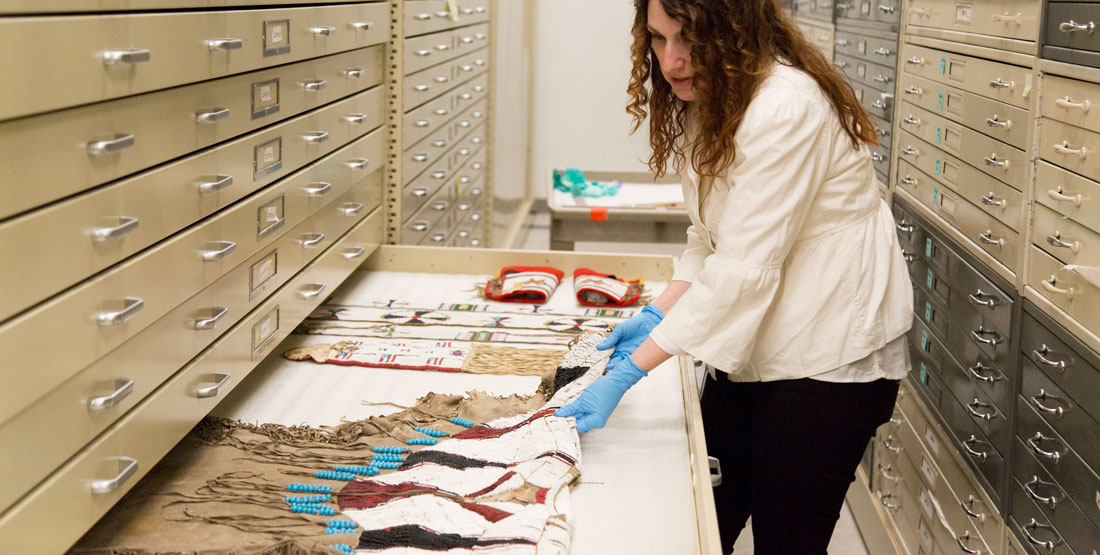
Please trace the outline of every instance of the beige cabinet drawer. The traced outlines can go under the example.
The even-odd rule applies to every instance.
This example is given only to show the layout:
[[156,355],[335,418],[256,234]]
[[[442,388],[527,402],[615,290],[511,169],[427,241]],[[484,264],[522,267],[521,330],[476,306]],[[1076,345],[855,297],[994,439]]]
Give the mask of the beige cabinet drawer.
[[1100,106],[1100,85],[1066,78],[1044,73],[1043,78],[1043,92],[1041,96],[1040,113],[1043,117],[1049,118],[1083,128],[1094,129],[1100,128],[1100,110],[1094,109]]
[[919,185],[908,181],[920,178],[905,169],[907,162],[932,179],[925,179],[924,185],[931,186],[937,183],[945,185],[979,209],[999,220],[1009,227],[1018,231],[1022,230],[1027,207],[1023,193],[995,179],[924,141],[917,140],[903,131],[902,142],[897,146],[901,162],[897,178],[902,185]]
[[971,204],[952,190],[940,184],[925,173],[915,170],[909,173],[904,167],[899,167],[898,175],[909,179],[898,178],[897,187],[906,191],[917,198],[920,202],[953,225],[970,240],[966,245],[969,249],[985,251],[1013,271],[1017,271],[1022,248],[1020,234]]
[[405,145],[411,145],[419,141],[436,130],[445,128],[446,124],[452,117],[452,99],[450,94],[438,98],[403,116],[403,132],[402,139]]
[[1100,234],[1085,227],[1041,204],[1037,204],[1035,208],[1034,223],[1032,230],[1032,242],[1065,264],[1072,264],[1084,266],[1100,266]]
[[898,42],[896,38],[886,38],[861,34],[845,29],[837,29],[835,33],[834,47],[836,53],[843,54],[891,68],[897,68]]
[[1039,153],[1042,158],[1060,166],[1094,180],[1100,180],[1100,133],[1098,133],[1045,118],[1040,119],[1040,136]]
[[488,24],[480,24],[448,31],[404,39],[404,74],[410,74],[438,64],[443,63],[488,45]]
[[428,101],[452,89],[457,84],[484,73],[488,69],[489,49],[481,49],[442,65],[434,66],[408,76],[404,80],[404,105],[406,113]]
[[98,0],[93,4],[68,0],[7,0],[1,9],[0,13],[50,13],[79,11],[90,12],[153,10],[192,8],[223,8],[237,6],[304,4],[328,4],[330,0],[175,0],[168,1],[158,0]]
[[[17,262],[0,275],[0,285],[10,293],[0,298],[0,319],[6,318],[93,274],[119,262],[200,219],[211,214],[271,182],[363,135],[372,125],[352,123],[360,114],[378,122],[384,115],[383,87],[378,87],[234,141],[0,224],[0,258]],[[386,129],[375,130],[371,148],[360,148],[355,151],[362,154],[334,164],[344,173],[352,171],[344,165],[354,158],[360,174],[382,162],[381,148]],[[228,185],[219,191],[203,192],[198,183],[216,184],[220,181]],[[324,137],[324,142],[308,142]]]
[[456,2],[457,12],[452,14],[446,0],[421,0],[405,3],[404,28],[405,36],[409,37],[451,29],[459,26],[487,21],[489,17],[489,0],[463,0]]
[[1018,148],[1025,148],[1030,117],[1027,110],[986,98],[976,94],[921,78],[907,73],[903,73],[898,77],[901,81],[901,99],[961,123],[972,129]]
[[1004,102],[1025,109],[1029,108],[1029,98],[1032,91],[1032,75],[1030,69],[957,54],[945,52],[911,44],[906,44],[906,58],[903,64],[904,71],[944,84],[954,86],[966,91]]
[[[5,420],[89,364],[112,350],[273,241],[283,229],[293,227],[324,206],[334,197],[370,176],[347,167],[346,156],[334,155],[321,164],[292,176],[279,185],[267,189],[125,262],[9,321],[0,327],[0,346],[11,364],[36,368],[36,373],[14,375],[0,394],[0,421]],[[314,178],[319,175],[331,176],[328,188],[337,192],[326,196],[310,196],[310,190],[325,187]],[[64,337],[71,349],[50,348],[57,337]],[[303,237],[303,246],[319,246],[324,239]],[[205,260],[199,254],[220,252]],[[110,312],[122,312],[110,320]],[[332,170],[312,170],[332,166]],[[371,209],[366,204],[360,211]]]
[[1093,333],[1100,333],[1100,313],[1095,308],[1100,305],[1100,289],[1090,283],[1074,271],[1065,269],[1063,264],[1036,246],[1032,246],[1027,283],[1047,299],[1067,313],[1078,322]]
[[424,246],[428,246],[439,247],[446,246],[449,239],[454,231],[455,222],[449,218],[445,218],[434,224],[431,231],[427,235],[420,244]]
[[[328,204],[304,222],[282,234],[273,242],[107,355],[83,370],[0,426],[0,442],[14,448],[0,452],[0,464],[8,471],[10,479],[0,484],[0,507],[6,507],[31,488],[158,386],[166,379],[308,263],[324,248],[380,204],[382,172],[377,171],[338,198],[329,199]],[[309,249],[303,247],[299,239],[314,233],[323,233],[328,239]],[[360,260],[365,258],[362,253],[350,252],[348,257]],[[360,204],[364,206],[356,214],[348,209]],[[51,442],[38,441],[47,431]]]
[[432,224],[429,222],[413,218],[402,226],[401,244],[406,245],[420,245],[432,232]]
[[1070,218],[1094,231],[1100,232],[1100,191],[1100,183],[1077,175],[1041,160],[1037,164],[1037,170],[1034,195],[1037,203],[1042,204],[1061,214]]
[[976,132],[965,126],[907,103],[902,104],[900,122],[903,129],[955,156],[974,167],[1018,190],[1023,190],[1027,175],[1027,158],[1024,151]]
[[[447,153],[449,148],[466,137],[472,130],[473,113],[478,112],[484,114],[488,106],[487,101],[480,101],[457,116],[455,120],[444,127],[438,129],[411,147],[407,148],[404,153],[403,180],[407,184],[421,175]],[[466,126],[461,126],[460,122],[466,122]]]
[[450,227],[454,223],[452,215],[453,195],[446,187],[442,187],[413,215],[413,219],[428,222],[432,229],[436,230]]
[[452,150],[440,157],[431,166],[412,182],[404,187],[402,203],[403,222],[408,221],[438,191],[443,188],[447,189],[447,202],[457,199],[457,193],[465,184],[470,183],[483,171],[485,163],[485,154],[481,147],[484,143],[483,135],[484,127],[478,127],[458,142]]
[[[389,4],[371,3],[281,9],[84,16],[37,17],[0,20],[0,50],[14,54],[0,58],[0,72],[7,82],[22,85],[0,88],[0,120],[180,85],[384,43],[389,38]],[[42,37],[63,37],[67,40],[42,41]]]
[[[382,82],[383,46],[374,46],[311,61],[83,107],[0,123],[0,182],[7,184],[0,192],[0,219],[147,168],[315,108],[376,85]],[[90,149],[99,141],[116,137],[130,137],[119,151],[90,154]],[[373,114],[362,124],[372,127],[382,124],[381,114]],[[321,90],[305,90],[306,83],[326,85]]]
[[463,204],[467,204],[473,207],[479,207],[484,200],[488,195],[484,182],[482,178],[478,178],[471,183],[462,185],[460,194],[458,198],[458,205],[456,205],[456,211]]
[[1037,41],[1039,33],[1039,23],[1041,3],[1029,0],[983,0],[960,2],[952,0],[912,0],[908,10],[908,24],[913,25],[1029,41]]
[[[164,456],[187,432],[240,382],[258,362],[324,299],[324,292],[333,290],[359,265],[361,259],[350,261],[342,256],[349,247],[369,248],[380,235],[380,213],[376,212],[343,240],[231,329],[194,361],[174,375],[162,388],[145,399],[0,518],[0,544],[14,553],[62,552],[74,542]],[[115,490],[101,494],[93,493],[90,485],[112,479],[118,482]],[[210,397],[200,398],[200,390]]]

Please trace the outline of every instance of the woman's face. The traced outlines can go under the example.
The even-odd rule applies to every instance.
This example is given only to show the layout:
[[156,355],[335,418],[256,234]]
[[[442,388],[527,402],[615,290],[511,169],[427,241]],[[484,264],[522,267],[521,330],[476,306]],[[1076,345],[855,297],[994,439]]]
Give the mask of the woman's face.
[[691,48],[680,35],[682,24],[667,15],[660,0],[650,0],[648,4],[647,19],[648,29],[652,36],[651,46],[657,57],[663,76],[670,85],[677,97],[684,101],[694,101],[693,76],[694,72],[691,62]]

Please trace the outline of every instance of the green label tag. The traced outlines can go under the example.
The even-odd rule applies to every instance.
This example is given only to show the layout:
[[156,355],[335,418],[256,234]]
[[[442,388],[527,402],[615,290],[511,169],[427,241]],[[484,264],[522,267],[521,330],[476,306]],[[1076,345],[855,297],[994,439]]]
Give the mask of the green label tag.
[[930,303],[931,302],[926,302],[925,313],[925,320],[930,323],[932,315],[932,307]]
[[929,268],[927,275],[927,286],[929,290],[933,290],[934,288],[934,276],[933,271]]
[[926,237],[925,253],[926,257],[932,257],[932,247],[933,245],[931,237],[927,238]]
[[933,204],[935,205],[939,205],[940,203],[939,186],[937,185],[938,186],[934,186],[933,193]]
[[921,362],[920,365],[920,380],[922,384],[927,384],[927,369],[925,363]]
[[945,74],[946,70],[946,57],[944,54],[941,58],[940,70],[940,74]]
[[921,349],[926,352],[929,351],[929,339],[926,331],[922,330],[921,339]]
[[944,100],[944,94],[942,91],[938,93],[938,109],[942,111],[943,110]]
[[942,139],[942,126],[937,125],[936,136],[936,141],[937,143],[941,143]]
[[937,157],[935,163],[934,171],[936,175],[939,175],[941,172],[942,161],[942,157]]

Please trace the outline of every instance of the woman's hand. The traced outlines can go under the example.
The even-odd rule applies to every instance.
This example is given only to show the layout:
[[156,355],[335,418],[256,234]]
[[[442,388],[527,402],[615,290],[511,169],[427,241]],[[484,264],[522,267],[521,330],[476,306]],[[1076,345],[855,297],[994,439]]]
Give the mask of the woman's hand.
[[653,305],[644,307],[641,312],[616,326],[608,337],[596,346],[596,350],[605,350],[614,348],[613,359],[622,358],[627,358],[648,338],[650,331],[660,323],[664,316],[660,309]]
[[608,364],[608,372],[590,385],[572,402],[556,410],[554,414],[560,417],[576,417],[577,433],[583,434],[590,430],[603,427],[627,390],[648,374],[634,363],[629,356],[616,357],[611,358]]

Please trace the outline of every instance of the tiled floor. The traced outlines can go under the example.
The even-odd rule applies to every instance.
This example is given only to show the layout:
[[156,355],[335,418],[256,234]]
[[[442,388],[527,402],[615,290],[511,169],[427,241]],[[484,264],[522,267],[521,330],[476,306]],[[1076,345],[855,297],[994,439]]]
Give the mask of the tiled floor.
[[[851,512],[845,503],[828,549],[829,553],[847,555],[868,555],[867,550],[860,535]],[[575,247],[577,251],[618,253],[623,254],[656,254],[678,256],[682,250],[682,245],[664,244],[620,243],[578,242]],[[545,250],[549,248],[549,214],[543,210],[531,215],[525,230],[521,233],[522,243],[521,248],[525,250]],[[747,555],[752,553],[751,518],[749,524],[740,536],[734,546],[734,555]]]

